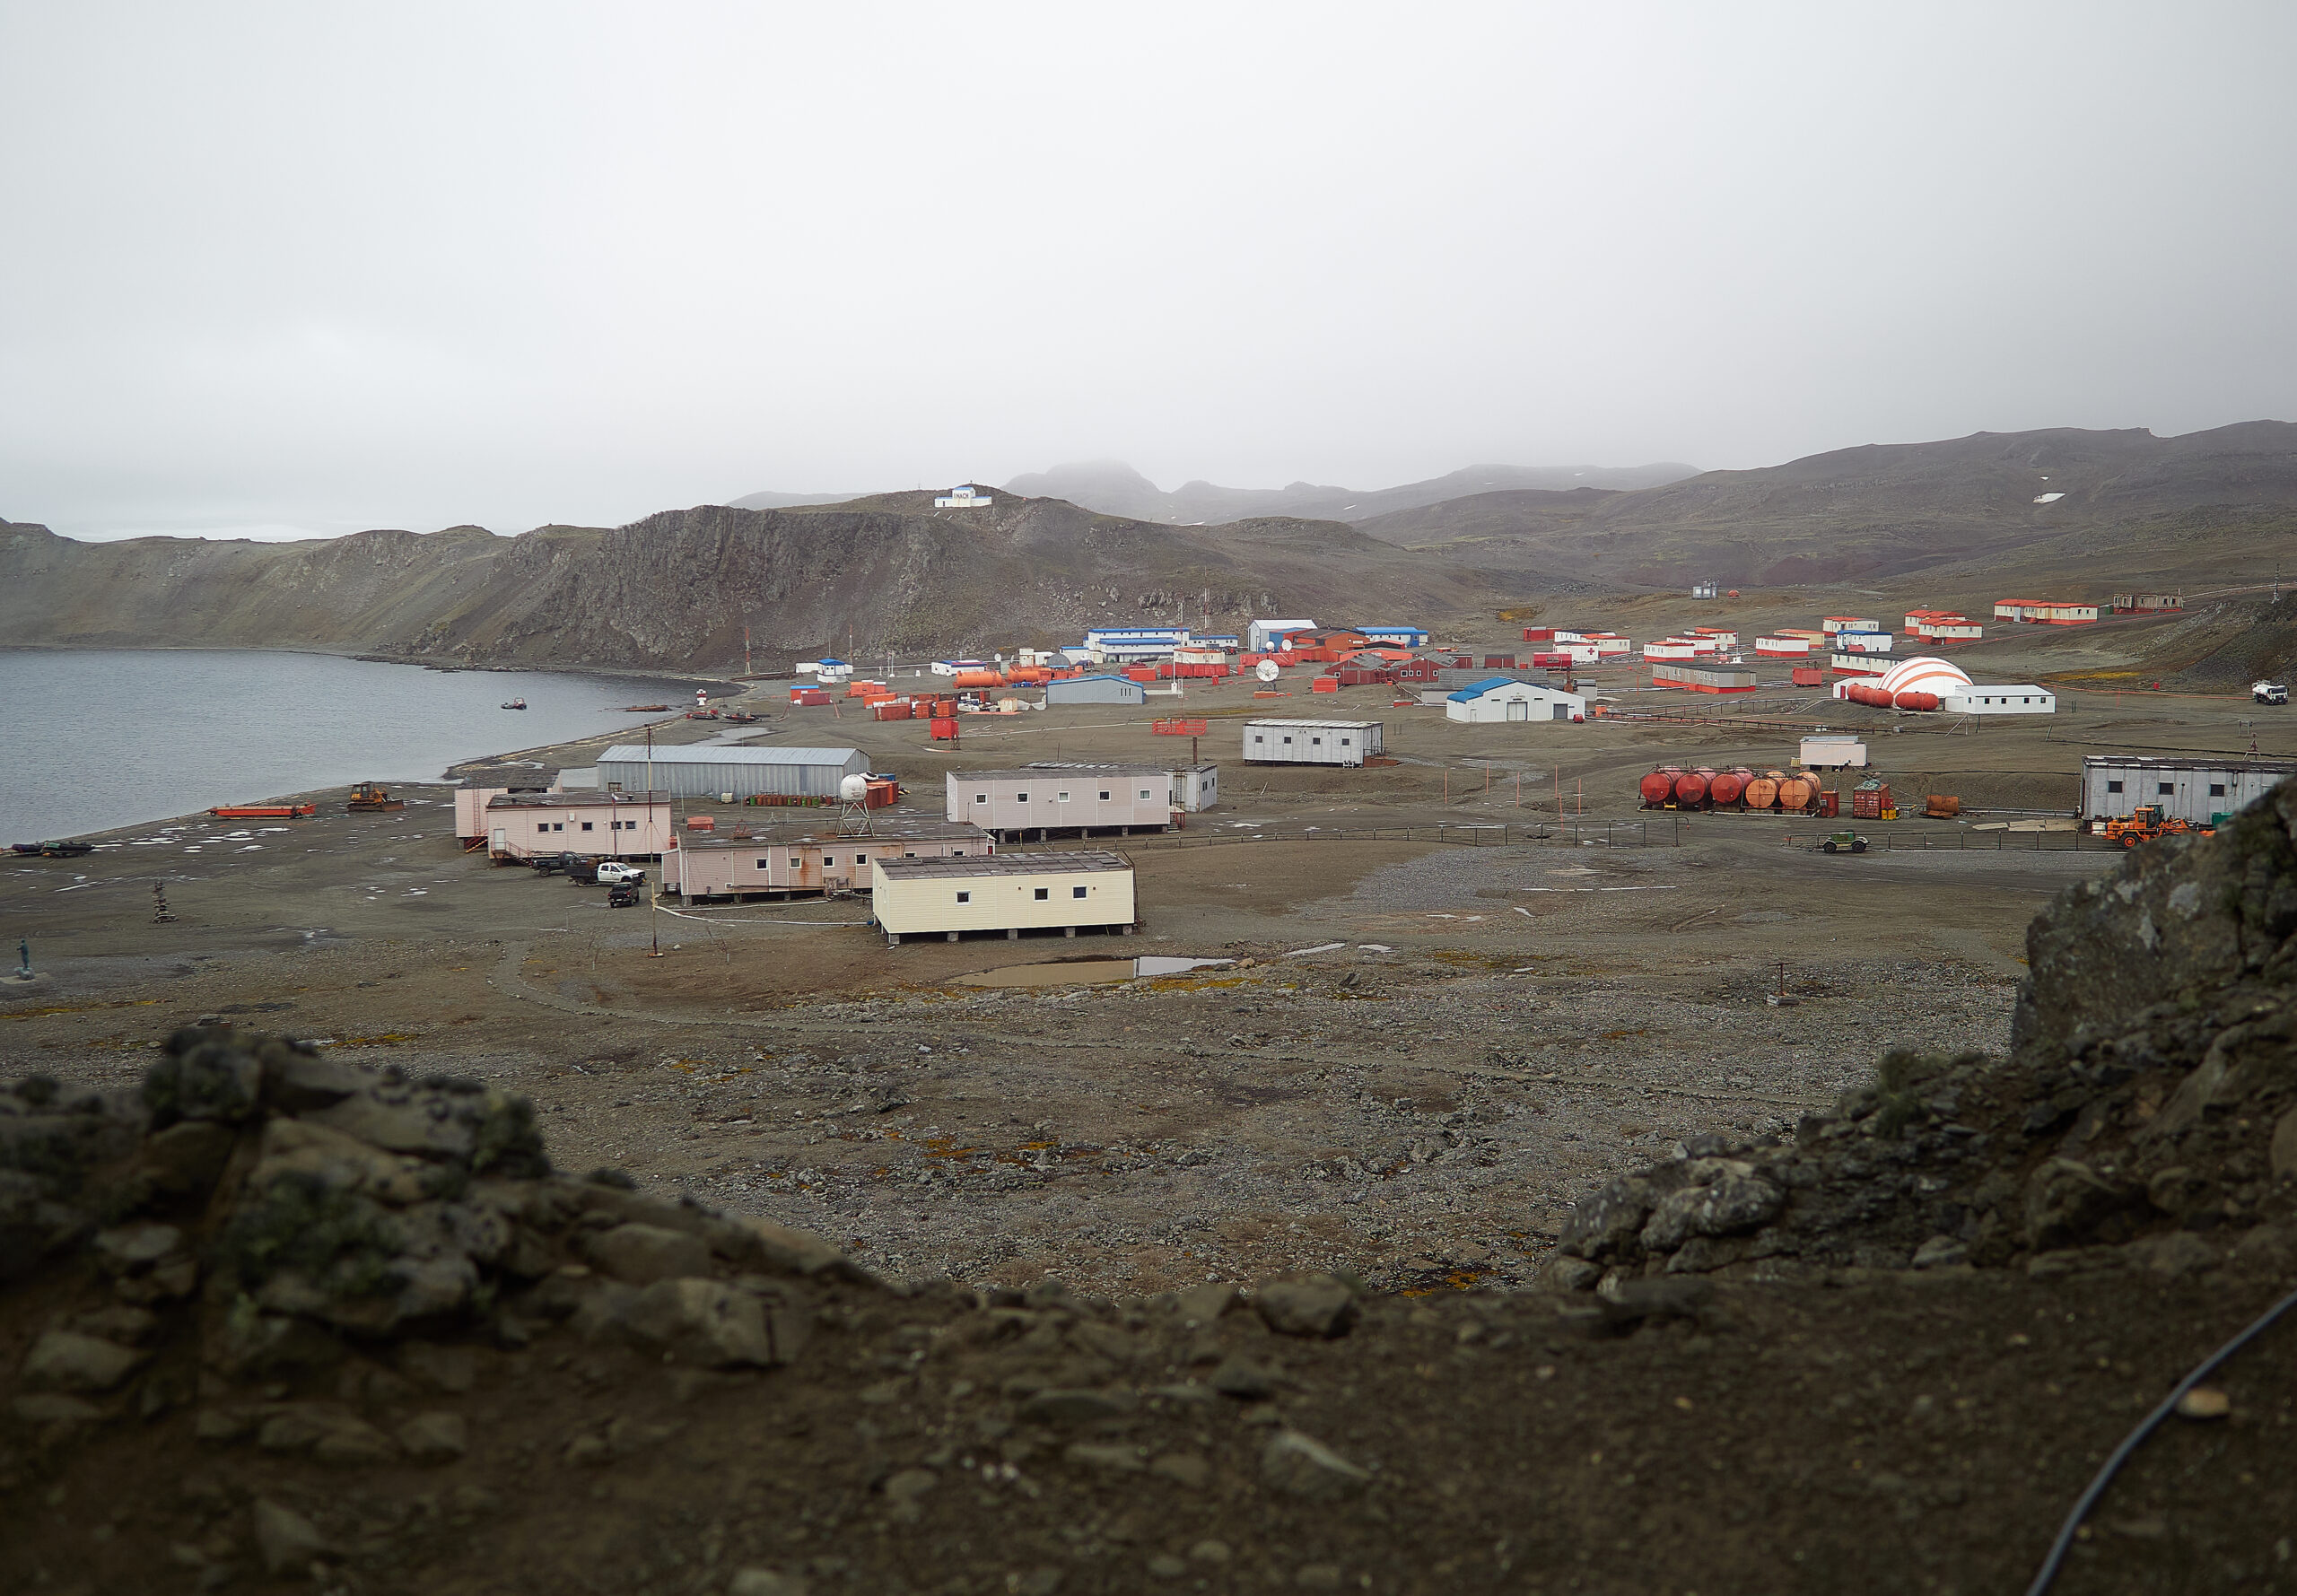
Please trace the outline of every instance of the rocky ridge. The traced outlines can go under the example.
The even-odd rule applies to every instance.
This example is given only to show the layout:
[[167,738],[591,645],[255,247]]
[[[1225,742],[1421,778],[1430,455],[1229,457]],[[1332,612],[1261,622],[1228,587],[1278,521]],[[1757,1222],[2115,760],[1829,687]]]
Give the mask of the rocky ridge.
[[1651,1169],[1614,1179],[1573,1213],[1550,1274],[1567,1286],[1655,1274],[1788,1278],[1832,1267],[2018,1267],[2035,1276],[2134,1267],[2170,1275],[2205,1269],[2242,1251],[2287,1264],[2292,1181],[2297,1161],[2297,783],[2285,783],[2211,838],[2186,837],[2135,850],[2114,875],[2073,887],[2029,929],[2029,976],[2015,1013],[2010,1059],[1887,1054],[1873,1082],[1847,1095],[1830,1113],[1804,1117],[1790,1138],[1698,1138]]

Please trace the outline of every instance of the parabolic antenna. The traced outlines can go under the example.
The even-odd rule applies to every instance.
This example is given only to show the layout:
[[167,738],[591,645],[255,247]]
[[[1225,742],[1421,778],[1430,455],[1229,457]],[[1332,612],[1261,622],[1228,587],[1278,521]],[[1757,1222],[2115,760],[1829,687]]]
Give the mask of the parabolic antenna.
[[869,783],[866,776],[860,774],[849,774],[842,778],[839,788],[839,796],[842,802],[850,804],[865,802],[867,798]]
[[1257,678],[1262,682],[1272,682],[1279,678],[1280,668],[1274,660],[1262,659],[1254,667]]

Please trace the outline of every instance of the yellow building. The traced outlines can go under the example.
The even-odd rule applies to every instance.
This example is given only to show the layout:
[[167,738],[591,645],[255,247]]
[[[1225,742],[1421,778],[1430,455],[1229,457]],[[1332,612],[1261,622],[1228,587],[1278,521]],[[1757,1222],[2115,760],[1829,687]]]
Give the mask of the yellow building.
[[906,938],[939,934],[954,942],[965,932],[995,933],[1016,938],[1025,930],[1055,930],[1073,938],[1080,929],[1130,935],[1135,920],[1133,869],[1128,859],[1114,851],[1085,850],[934,859],[876,859],[871,861],[873,910],[892,946]]

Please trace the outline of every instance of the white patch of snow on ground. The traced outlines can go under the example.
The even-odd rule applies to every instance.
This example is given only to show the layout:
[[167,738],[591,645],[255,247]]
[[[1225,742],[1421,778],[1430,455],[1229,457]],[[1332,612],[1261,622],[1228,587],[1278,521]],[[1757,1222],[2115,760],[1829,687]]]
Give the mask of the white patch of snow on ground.
[[2038,504],[2045,504],[2053,502],[2063,498],[2065,494],[2060,492],[2053,492],[2036,496],[2031,501]]

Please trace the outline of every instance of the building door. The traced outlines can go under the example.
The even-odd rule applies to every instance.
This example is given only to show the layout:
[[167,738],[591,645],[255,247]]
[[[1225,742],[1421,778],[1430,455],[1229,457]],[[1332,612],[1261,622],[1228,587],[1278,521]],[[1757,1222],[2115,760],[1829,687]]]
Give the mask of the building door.
[[498,855],[506,854],[508,850],[506,828],[498,826],[492,829],[491,851]]
[[1506,719],[1509,721],[1527,721],[1530,718],[1530,704],[1528,701],[1521,700],[1509,700],[1506,706]]

